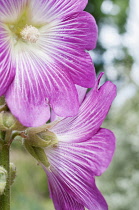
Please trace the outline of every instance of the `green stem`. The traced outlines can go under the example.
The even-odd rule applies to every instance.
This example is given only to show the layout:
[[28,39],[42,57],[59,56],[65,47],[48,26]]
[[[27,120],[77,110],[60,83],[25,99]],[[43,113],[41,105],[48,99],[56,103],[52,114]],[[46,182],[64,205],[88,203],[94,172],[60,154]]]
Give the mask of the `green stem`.
[[0,196],[0,210],[10,210],[10,160],[9,162],[10,145],[7,143],[10,141],[11,135],[11,131],[7,131],[5,134],[5,138],[0,140],[2,146],[0,150],[0,165],[4,167],[4,168],[7,172],[7,180],[5,190],[3,194],[1,195]]

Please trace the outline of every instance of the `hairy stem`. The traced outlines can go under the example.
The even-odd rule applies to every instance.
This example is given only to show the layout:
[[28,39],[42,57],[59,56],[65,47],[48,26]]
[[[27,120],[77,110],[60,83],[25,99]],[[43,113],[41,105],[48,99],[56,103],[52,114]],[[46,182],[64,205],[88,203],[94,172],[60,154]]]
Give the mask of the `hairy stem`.
[[10,149],[10,145],[7,143],[10,141],[11,135],[11,131],[3,132],[3,133],[0,131],[2,134],[1,136],[4,138],[0,138],[0,145],[1,143],[0,150],[0,166],[1,166],[7,171],[7,175],[6,186],[3,194],[1,195],[0,196],[0,210],[10,210],[10,164],[9,157]]

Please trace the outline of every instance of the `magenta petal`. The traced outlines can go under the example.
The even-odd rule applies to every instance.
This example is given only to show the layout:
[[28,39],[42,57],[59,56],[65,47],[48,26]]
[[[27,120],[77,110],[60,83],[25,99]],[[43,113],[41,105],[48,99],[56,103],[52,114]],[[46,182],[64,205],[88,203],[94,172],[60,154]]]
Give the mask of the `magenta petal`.
[[[91,138],[91,139],[84,143],[86,148],[86,150],[84,151],[88,158],[88,165],[90,162],[90,167],[95,176],[100,176],[108,167],[112,160],[114,154],[115,148],[115,142],[116,140],[114,135],[111,131],[107,129],[102,128],[97,132],[98,133]],[[88,156],[87,154],[88,152]],[[92,152],[92,156],[91,154]]]
[[24,100],[24,96],[21,96],[23,95],[18,92],[18,94],[20,94],[20,99],[17,94],[12,87],[7,93],[6,96],[6,101],[13,115],[24,125],[28,127],[34,127],[39,126],[44,124],[49,120],[50,116],[50,109],[48,105],[46,104],[45,99],[42,99],[42,102],[39,104],[30,104],[28,101]]
[[[81,173],[79,175],[77,172],[75,167],[73,172],[71,172],[70,167],[73,167],[72,162],[71,163],[68,168],[65,164],[65,168],[61,168],[59,163],[59,168],[51,168],[52,172],[48,172],[46,168],[45,170],[48,176],[49,186],[49,187],[51,194],[51,198],[52,198],[55,205],[56,210],[67,210],[69,209],[65,207],[72,207],[71,202],[72,200],[73,205],[74,207],[74,204],[77,209],[82,209],[82,205],[83,206],[90,210],[108,210],[108,207],[106,202],[102,195],[96,187],[94,178],[89,173],[87,178],[85,180]],[[63,208],[58,208],[58,207],[62,207]]]
[[7,22],[11,21],[12,22],[16,20],[17,20],[17,19],[21,14],[25,8],[27,4],[27,1],[29,0],[0,0],[0,21]]
[[[98,31],[97,27],[96,22],[93,16],[88,13],[83,11],[83,12],[73,14],[69,16],[65,17],[59,22],[54,26],[50,28],[47,34],[47,36],[51,35],[51,37],[47,37],[52,41],[60,45],[61,42],[63,42],[64,46],[68,48],[67,49],[66,52],[70,46],[74,47],[74,51],[75,49],[76,51],[82,49],[90,50],[95,48],[98,36]],[[55,36],[56,34],[56,38]]]
[[[40,53],[39,48],[36,52],[34,47],[30,48],[29,49],[27,45],[23,45],[21,49],[19,47],[16,56],[16,74],[15,78],[6,95],[7,102],[10,109],[14,115],[18,118],[20,122],[22,122],[27,126],[39,126],[43,124],[48,120],[49,116],[48,112],[49,108],[46,106],[50,105],[54,110],[57,115],[64,116],[73,116],[77,114],[79,106],[78,98],[77,93],[75,86],[71,80],[69,75],[65,72],[57,65],[52,61],[47,61],[47,57],[41,52]],[[33,124],[29,124],[22,120],[22,113],[31,113],[31,110],[35,119],[34,120],[38,118],[38,123],[35,121],[35,125],[31,118],[30,119]],[[23,110],[20,115],[21,108],[23,104]],[[44,113],[45,107],[47,107],[46,113]],[[15,109],[19,106],[20,111]],[[39,52],[42,56],[38,56]],[[40,115],[38,113],[41,108]],[[35,115],[35,110],[36,112],[36,118]],[[23,116],[26,118],[28,116]],[[47,99],[45,103],[46,97]]]
[[[82,177],[84,177],[84,179],[87,179],[87,175],[89,179],[89,177],[87,173],[97,176],[101,175],[108,167],[112,159],[114,153],[115,147],[115,137],[111,131],[110,130],[101,128],[96,134],[89,139],[81,142],[82,143],[59,143],[59,149],[56,150],[56,159],[59,159],[60,165],[60,167],[64,168],[66,163],[70,166],[71,162],[76,168],[76,170],[79,174],[81,170],[82,172]],[[59,152],[60,156],[57,156]]]
[[73,15],[69,17],[62,20],[54,25],[46,26],[42,27],[41,31],[42,37],[41,35],[39,42],[38,40],[38,45],[43,49],[44,53],[54,59],[55,63],[62,67],[60,68],[69,73],[74,83],[81,86],[89,88],[94,86],[95,80],[95,70],[90,56],[85,50],[94,48],[96,44],[97,36],[97,29],[96,24],[92,16],[85,12],[81,12],[81,13]]
[[88,89],[77,85],[76,84],[77,94],[78,92],[79,104],[81,105],[85,97],[87,90]]
[[[59,157],[59,162],[63,165],[59,165],[64,168],[64,163],[65,164],[70,165],[71,161],[74,166],[76,166],[76,170],[78,171],[82,170],[82,175],[86,180],[86,172],[90,173],[93,175],[98,176],[102,174],[108,167],[113,157],[113,156],[115,149],[115,137],[113,133],[110,130],[101,128],[96,134],[89,139],[85,140],[80,143],[59,143],[59,148],[55,151],[57,156],[57,160]],[[66,160],[63,162],[61,161]],[[60,154],[60,156],[57,155]]]
[[4,26],[1,22],[0,25],[0,95],[3,95],[6,91],[13,80],[15,75],[15,70],[14,61],[12,59],[10,44],[10,39],[8,39],[8,35],[5,29],[4,30]]
[[112,102],[116,95],[116,87],[113,83],[109,82],[106,82],[105,84],[98,89],[97,85],[93,90],[92,90],[88,93],[85,99],[80,107],[78,115],[76,117],[68,118],[64,119],[55,126],[52,129],[53,132],[57,134],[60,140],[60,141],[79,142],[83,141],[90,138],[97,132],[106,116],[112,103]]
[[73,13],[82,11],[86,7],[88,0],[53,0],[49,1],[43,0],[37,0],[37,2],[35,1],[31,1],[31,7],[32,15],[31,20],[32,18],[33,22],[47,22],[47,23],[52,21],[53,20],[57,20],[64,16],[68,16]]
[[[84,88],[80,86],[76,85],[75,86],[77,91],[79,102],[79,106],[81,104],[85,96],[87,89],[88,88]],[[51,122],[57,120],[55,121],[59,120],[57,121],[64,119],[63,117],[59,117],[58,114],[57,116],[53,110],[51,110]]]
[[84,207],[80,204],[72,197],[71,197],[69,193],[65,191],[65,190],[59,179],[59,177],[55,176],[56,175],[47,171],[46,172],[48,176],[48,179],[50,195],[51,199],[52,199],[56,210],[84,210]]
[[81,50],[75,49],[75,46],[70,46],[68,47],[61,42],[61,43],[57,48],[51,49],[53,46],[51,48],[50,44],[47,50],[48,51],[50,56],[54,59],[54,61],[58,67],[59,65],[61,69],[62,69],[67,73],[69,74],[73,82],[73,83],[86,88],[90,88],[94,86],[96,77],[94,65],[93,66],[92,60],[88,52],[86,52],[83,50]]
[[79,143],[65,143],[61,142],[55,147],[45,149],[46,154],[48,158],[50,165],[50,170],[52,173],[48,175],[55,177],[55,182],[60,182],[66,192],[71,196],[78,202],[87,208],[91,210],[97,210],[95,209],[103,210],[107,210],[107,205],[103,197],[96,187],[94,179],[94,175],[100,175],[108,166],[112,158],[114,149],[114,143],[115,139],[110,131],[105,129],[101,129],[92,139]]
[[[70,116],[74,116],[78,113],[79,105],[78,97],[76,89],[69,77],[65,72],[60,71],[60,70],[57,65],[57,69],[53,69],[53,71],[51,77],[53,77],[52,83],[53,85],[50,97],[50,104],[56,114],[57,115],[63,117]],[[59,70],[59,72],[56,71]]]
[[112,132],[106,129],[100,129],[97,134],[90,139],[84,141],[80,143],[68,143],[60,142],[57,147],[53,148],[49,148],[45,150],[48,159],[51,166],[50,168],[53,173],[58,176],[66,192],[67,192],[72,196],[80,203],[89,209],[103,209],[101,210],[107,209],[107,205],[102,196],[96,187],[93,178],[95,176],[101,175],[108,167],[112,159],[115,148],[115,138]]

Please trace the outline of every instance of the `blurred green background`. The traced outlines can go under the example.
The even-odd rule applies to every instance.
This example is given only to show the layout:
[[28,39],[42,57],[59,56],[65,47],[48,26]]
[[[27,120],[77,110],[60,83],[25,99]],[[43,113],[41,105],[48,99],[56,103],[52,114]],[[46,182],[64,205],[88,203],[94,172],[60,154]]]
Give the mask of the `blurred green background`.
[[[102,126],[108,128],[115,133],[117,140],[117,147],[115,155],[109,168],[101,177],[97,177],[97,184],[107,201],[109,206],[109,210],[139,210],[139,204],[139,133],[139,75],[138,71],[139,65],[139,58],[138,54],[139,50],[139,24],[139,17],[138,13],[139,5],[139,0],[89,0],[86,10],[92,14],[95,18],[99,27],[99,38],[96,50],[90,53],[94,61],[97,73],[104,70],[105,74],[103,81],[110,80],[116,84],[118,89],[118,95],[105,122]],[[27,153],[21,145],[21,142],[14,142],[11,149],[11,158],[17,168],[17,175],[16,180],[12,187],[12,210],[20,209],[21,210],[54,210],[53,204],[49,198],[49,195],[45,173],[32,157]]]

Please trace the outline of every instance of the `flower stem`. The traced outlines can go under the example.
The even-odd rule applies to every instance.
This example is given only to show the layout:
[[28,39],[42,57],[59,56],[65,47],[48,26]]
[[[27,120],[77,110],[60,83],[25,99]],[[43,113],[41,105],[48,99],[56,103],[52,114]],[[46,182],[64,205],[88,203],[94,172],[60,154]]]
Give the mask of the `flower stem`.
[[10,164],[9,157],[10,149],[10,145],[7,143],[10,141],[11,135],[11,131],[4,132],[0,131],[2,137],[3,135],[3,138],[0,138],[0,166],[1,166],[7,171],[7,175],[6,186],[3,194],[1,195],[0,196],[0,210],[10,210]]

